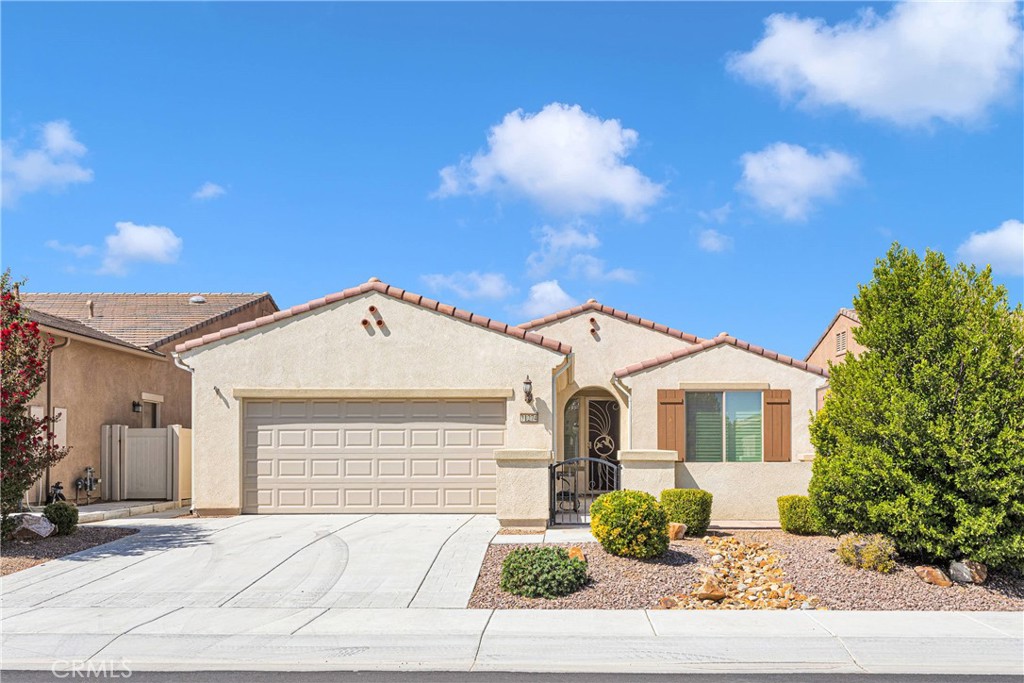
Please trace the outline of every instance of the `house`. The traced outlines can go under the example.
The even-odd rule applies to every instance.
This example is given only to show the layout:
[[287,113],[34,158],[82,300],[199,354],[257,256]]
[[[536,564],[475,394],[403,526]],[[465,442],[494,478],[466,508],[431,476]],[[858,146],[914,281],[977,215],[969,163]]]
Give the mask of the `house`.
[[[847,308],[840,308],[826,329],[805,358],[805,362],[821,367],[827,368],[832,364],[842,363],[847,354],[858,355],[866,349],[854,339],[853,330],[860,326],[860,320],[856,310]],[[827,385],[818,392],[816,406],[819,410],[824,402],[828,387]]]
[[[100,293],[18,293],[26,315],[55,340],[46,382],[30,404],[30,411],[40,416],[50,413],[60,418],[55,427],[57,445],[71,446],[69,454],[48,472],[49,483],[62,482],[69,500],[75,497],[74,481],[84,476],[87,467],[93,468],[94,476],[101,479],[107,474],[101,471],[101,427],[106,424],[122,424],[131,427],[159,427],[175,424],[191,426],[191,375],[176,366],[169,352],[176,343],[202,335],[223,326],[238,324],[278,310],[270,294],[122,294]],[[47,492],[47,477],[43,477],[28,495],[31,502],[44,502]],[[98,488],[90,494],[94,500],[99,494]]]
[[[775,519],[777,495],[806,492],[813,452],[807,429],[817,390],[828,382],[826,370],[722,334],[706,340],[593,301],[514,327],[372,279],[359,286],[176,345],[179,362],[193,370],[194,503],[200,513],[455,512],[496,514],[505,527],[536,527],[559,519],[552,497],[561,499],[561,482],[584,489],[583,498],[617,486],[658,492],[675,486],[705,488],[715,495],[715,516],[720,519]],[[571,463],[575,474],[557,482],[558,469]]]

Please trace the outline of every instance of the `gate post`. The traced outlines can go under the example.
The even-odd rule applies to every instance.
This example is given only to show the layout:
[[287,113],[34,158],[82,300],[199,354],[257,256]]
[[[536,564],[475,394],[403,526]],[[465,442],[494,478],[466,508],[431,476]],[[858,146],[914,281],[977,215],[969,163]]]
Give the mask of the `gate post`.
[[498,449],[494,453],[497,466],[496,481],[496,515],[503,528],[546,529],[549,517],[549,465],[551,461],[551,451],[540,449]]
[[668,450],[624,450],[619,452],[619,461],[622,465],[621,478],[621,489],[644,491],[658,498],[663,490],[675,488],[677,452]]

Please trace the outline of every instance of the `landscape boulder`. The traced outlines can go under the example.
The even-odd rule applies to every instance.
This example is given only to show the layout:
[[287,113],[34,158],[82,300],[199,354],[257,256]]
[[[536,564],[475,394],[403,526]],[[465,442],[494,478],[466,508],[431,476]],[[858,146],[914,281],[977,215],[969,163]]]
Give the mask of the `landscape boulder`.
[[13,536],[16,540],[33,541],[48,537],[55,532],[56,526],[47,519],[41,515],[29,514],[24,514],[19,517]]
[[569,559],[577,559],[585,563],[587,562],[585,554],[581,548],[577,546],[574,546],[569,549],[568,553]]
[[713,576],[708,576],[694,594],[698,600],[710,600],[716,602],[728,597],[725,591]]
[[970,560],[952,561],[949,568],[949,577],[958,583],[964,583],[983,584],[987,578],[987,568],[984,564]]
[[942,587],[950,587],[952,583],[948,576],[939,568],[931,566],[916,566],[915,571],[922,580],[927,583]]
[[685,536],[687,529],[687,524],[681,523],[669,522],[669,540],[682,540]]

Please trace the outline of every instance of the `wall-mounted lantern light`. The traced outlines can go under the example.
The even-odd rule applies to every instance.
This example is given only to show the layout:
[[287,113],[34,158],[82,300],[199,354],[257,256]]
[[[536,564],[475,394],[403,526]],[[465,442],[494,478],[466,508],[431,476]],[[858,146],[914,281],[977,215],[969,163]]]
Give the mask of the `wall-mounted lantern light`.
[[528,404],[533,402],[533,388],[532,381],[528,375],[523,384],[523,391],[525,400]]
[[143,407],[142,403],[137,401],[132,401],[132,412],[139,413],[143,412]]

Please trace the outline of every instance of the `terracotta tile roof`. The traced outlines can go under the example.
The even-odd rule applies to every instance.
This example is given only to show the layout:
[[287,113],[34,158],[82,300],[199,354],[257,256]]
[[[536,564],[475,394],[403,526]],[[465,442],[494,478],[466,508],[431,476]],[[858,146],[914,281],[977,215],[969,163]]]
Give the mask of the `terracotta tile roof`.
[[828,334],[840,316],[845,316],[860,325],[859,313],[854,309],[846,308],[840,308],[836,314],[806,355],[805,360],[809,359]]
[[[242,309],[268,299],[273,303],[272,297],[266,293],[47,293],[35,293],[21,292],[21,301],[26,307],[77,322],[138,347],[152,349],[204,325],[232,314]],[[192,296],[202,296],[206,303],[189,303]],[[93,317],[89,315],[88,301],[93,302]]]
[[139,347],[73,320],[67,319],[23,306],[22,310],[28,319],[34,321],[45,328],[98,341],[132,350],[151,354],[157,358],[164,358],[163,354]]
[[590,300],[586,303],[524,323],[517,326],[523,329],[529,329],[574,316],[587,311],[598,311],[622,320],[684,340],[693,343],[702,341],[700,337],[651,321],[599,303],[594,300]]
[[361,285],[338,292],[232,327],[177,345],[175,350],[180,353],[186,351],[295,316],[347,299],[373,291],[458,319],[565,354],[571,353],[571,349],[569,345],[547,337],[448,305],[379,281],[375,277]]
[[614,376],[620,378],[682,358],[699,353],[723,344],[730,344],[738,348],[799,369],[826,377],[830,374],[826,369],[777,353],[735,338],[724,333],[712,339],[705,340],[693,346],[684,348],[643,361],[629,365],[614,372]]

